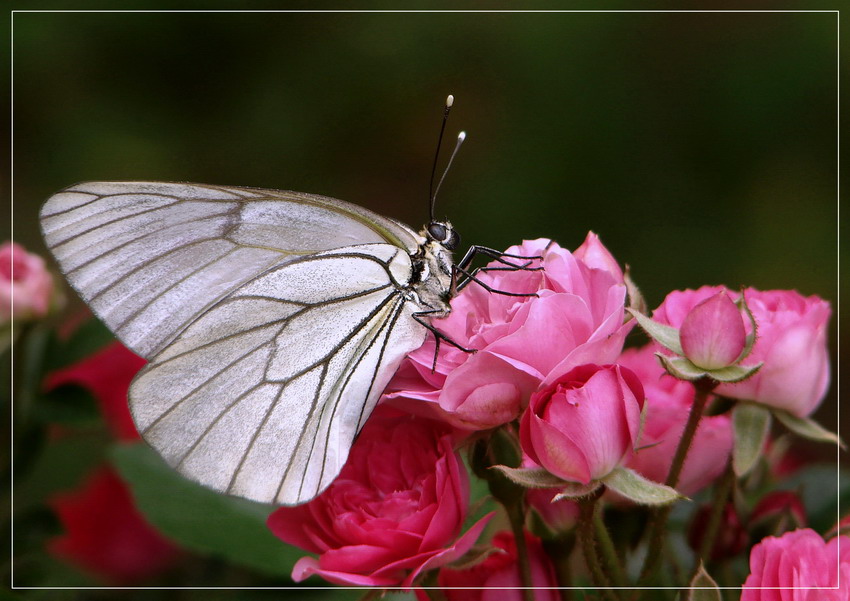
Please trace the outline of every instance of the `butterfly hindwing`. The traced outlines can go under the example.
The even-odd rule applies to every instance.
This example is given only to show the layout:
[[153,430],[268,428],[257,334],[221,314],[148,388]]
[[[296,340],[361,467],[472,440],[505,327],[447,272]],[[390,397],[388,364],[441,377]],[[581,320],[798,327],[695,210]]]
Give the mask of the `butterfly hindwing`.
[[183,474],[214,489],[265,502],[297,505],[314,497],[332,482],[345,462],[350,446],[404,355],[422,344],[426,330],[411,317],[420,307],[403,293],[411,272],[410,256],[389,243],[347,247],[283,262],[224,297],[180,333],[168,346],[154,356],[131,386],[130,403],[134,418],[145,439]]

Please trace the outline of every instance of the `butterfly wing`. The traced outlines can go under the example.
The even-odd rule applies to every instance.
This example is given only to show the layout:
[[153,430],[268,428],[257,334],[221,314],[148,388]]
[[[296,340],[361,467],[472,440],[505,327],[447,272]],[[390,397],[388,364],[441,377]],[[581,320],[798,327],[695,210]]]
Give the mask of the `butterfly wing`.
[[96,182],[74,185],[51,197],[40,211],[44,238],[68,280],[101,320],[131,349],[146,359],[157,354],[189,324],[227,294],[272,267],[324,250],[359,244],[384,243],[413,252],[417,245],[417,235],[405,226],[357,206],[334,199],[295,192],[165,182]]
[[355,437],[405,354],[421,345],[427,331],[411,317],[419,307],[403,294],[403,286],[411,277],[411,260],[407,253],[390,244],[373,244],[339,249],[281,262],[216,303],[157,355],[137,377],[130,390],[131,411],[144,438],[184,475],[214,489],[259,501],[293,505],[310,500],[330,484],[342,468]]

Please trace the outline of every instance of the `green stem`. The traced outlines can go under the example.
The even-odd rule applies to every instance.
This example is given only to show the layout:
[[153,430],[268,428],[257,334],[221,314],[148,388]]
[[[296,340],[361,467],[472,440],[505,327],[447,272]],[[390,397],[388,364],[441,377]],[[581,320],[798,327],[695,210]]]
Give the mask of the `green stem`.
[[601,549],[605,572],[610,574],[614,585],[618,587],[626,587],[626,579],[618,556],[612,540],[602,517],[602,512],[601,503],[595,502],[593,508],[592,517],[596,538]]
[[[678,446],[675,453],[665,484],[670,487],[675,488],[704,410],[709,394],[716,387],[717,382],[706,379],[695,382],[695,395],[688,419]],[[666,523],[672,509],[672,505],[666,505],[656,511],[650,521],[649,530],[649,541],[648,552],[639,582],[639,586],[645,586],[653,580],[659,567],[663,552],[664,534],[666,530]]]
[[545,552],[552,562],[554,568],[558,586],[563,587],[558,590],[561,601],[571,601],[573,597],[571,591],[568,587],[572,587],[572,576],[569,559],[573,549],[575,540],[574,535],[572,533],[552,539],[543,539],[542,544]]
[[710,558],[726,506],[735,481],[735,475],[730,460],[722,477],[715,487],[711,510],[699,549],[699,554],[695,564],[692,576],[698,571],[700,563],[707,564]]
[[523,587],[522,594],[524,601],[534,601],[534,591],[531,587],[533,586],[529,556],[525,537],[524,526],[524,514],[521,503],[515,503],[509,506],[505,506],[515,541],[517,552],[519,574],[521,583]]
[[601,594],[610,601],[618,601],[618,598],[610,588],[610,582],[602,567],[596,546],[596,538],[594,530],[594,518],[595,506],[603,490],[601,486],[596,492],[579,502],[580,510],[579,535],[581,540],[585,561],[593,579]]

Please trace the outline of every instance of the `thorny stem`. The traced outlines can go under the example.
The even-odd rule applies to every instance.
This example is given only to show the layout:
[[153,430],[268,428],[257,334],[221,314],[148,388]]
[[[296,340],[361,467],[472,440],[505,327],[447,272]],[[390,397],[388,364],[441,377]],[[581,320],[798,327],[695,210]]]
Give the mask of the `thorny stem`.
[[[716,380],[704,379],[694,383],[695,389],[695,395],[688,419],[674,456],[665,484],[672,488],[676,487],[687,455],[703,413],[709,394],[717,384]],[[654,577],[660,564],[667,520],[672,509],[672,505],[666,505],[655,512],[650,522],[648,551],[639,582],[641,586],[647,585]]]
[[586,564],[599,591],[608,601],[618,601],[617,595],[610,588],[610,582],[600,562],[596,546],[596,537],[594,531],[593,517],[598,499],[603,491],[601,486],[597,491],[579,502],[580,510],[579,534]]
[[721,479],[717,484],[715,488],[711,511],[709,515],[708,520],[699,549],[699,554],[695,564],[693,575],[698,571],[700,563],[707,564],[716,539],[727,502],[735,481],[735,475],[730,460],[724,473]]

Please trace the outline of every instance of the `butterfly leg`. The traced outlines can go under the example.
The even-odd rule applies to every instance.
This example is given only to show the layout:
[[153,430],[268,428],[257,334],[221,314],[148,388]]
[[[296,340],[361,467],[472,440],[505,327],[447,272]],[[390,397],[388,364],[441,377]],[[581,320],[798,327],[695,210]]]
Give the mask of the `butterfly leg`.
[[436,310],[416,312],[412,314],[413,319],[419,323],[435,335],[435,349],[432,367],[432,374],[436,369],[436,364],[441,340],[444,340],[451,345],[466,353],[476,353],[477,349],[469,349],[456,342],[448,336],[441,332],[430,323],[421,318],[437,312]]
[[[462,289],[471,282],[475,282],[490,293],[499,294],[507,296],[528,297],[538,297],[537,293],[533,292],[527,293],[522,293],[510,292],[496,289],[491,287],[476,277],[476,274],[482,270],[478,268],[471,273],[456,265],[453,268],[454,289],[458,291]],[[458,278],[457,274],[463,275],[465,279],[458,283]],[[497,270],[502,268],[493,268]],[[509,267],[505,270],[511,270]]]
[[505,260],[505,257],[512,258],[529,260],[542,259],[542,255],[529,256],[517,255],[506,253],[487,247],[477,245],[473,245],[467,251],[463,257],[456,265],[462,269],[467,269],[477,255],[484,255],[508,266],[509,269],[533,270],[538,270],[542,268],[530,268],[526,266],[530,263],[523,265],[517,265]]

